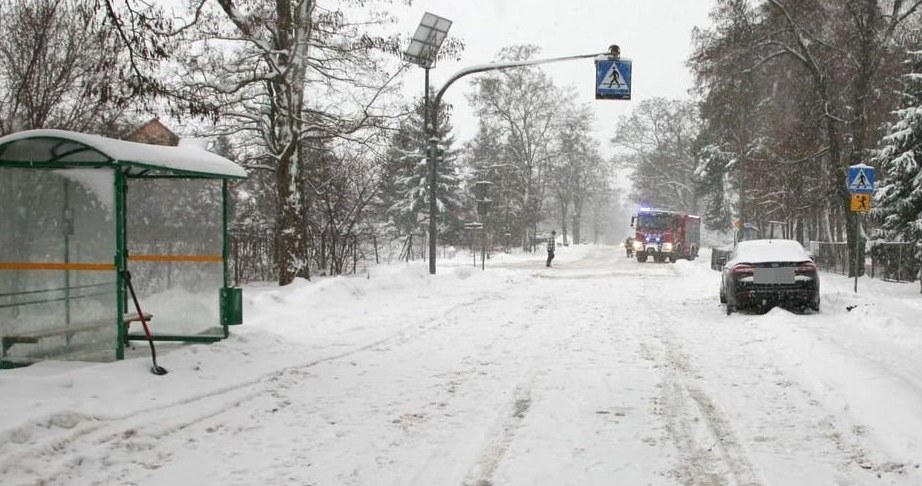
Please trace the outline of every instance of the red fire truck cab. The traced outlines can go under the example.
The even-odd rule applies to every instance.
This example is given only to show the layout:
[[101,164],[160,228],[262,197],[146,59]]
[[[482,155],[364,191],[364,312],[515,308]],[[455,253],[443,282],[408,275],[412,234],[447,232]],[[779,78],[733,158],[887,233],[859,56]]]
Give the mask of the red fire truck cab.
[[681,212],[642,208],[632,217],[631,225],[635,230],[633,245],[634,254],[639,262],[644,262],[650,257],[656,262],[668,261],[673,262],[680,258],[692,260],[697,256],[700,245],[700,230],[701,220],[699,216],[691,215]]

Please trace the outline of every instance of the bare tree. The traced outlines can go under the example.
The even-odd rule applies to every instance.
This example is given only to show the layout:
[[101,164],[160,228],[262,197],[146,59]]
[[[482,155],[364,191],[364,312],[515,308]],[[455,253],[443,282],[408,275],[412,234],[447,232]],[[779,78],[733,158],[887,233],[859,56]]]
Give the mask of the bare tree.
[[560,210],[562,234],[566,242],[568,227],[572,229],[572,238],[575,243],[582,242],[581,225],[587,203],[607,192],[610,172],[607,161],[599,154],[598,143],[591,135],[594,119],[589,106],[585,104],[571,107],[563,112],[556,124],[555,131],[554,155],[549,170],[549,183]]
[[[310,229],[314,260],[322,275],[339,275],[344,273],[348,255],[357,251],[356,243],[367,229],[362,223],[380,182],[381,165],[374,157],[347,144],[337,147],[328,147],[320,153],[312,154],[311,158],[315,161],[306,177],[305,191],[311,193],[315,208],[310,213]],[[318,141],[317,146],[324,145]]]
[[131,89],[112,82],[124,60],[117,46],[111,26],[101,22],[101,13],[84,2],[75,0],[37,0],[0,5],[0,23],[5,26],[0,36],[0,133],[36,128],[54,128],[112,134],[118,131],[119,122],[124,120],[126,108],[139,98]]
[[[191,4],[189,27],[176,31],[191,47],[180,56],[183,69],[179,74],[174,99],[208,104],[228,122],[222,126],[225,133],[233,133],[250,151],[243,156],[274,172],[278,214],[276,218],[280,284],[287,284],[295,277],[309,278],[309,239],[306,213],[311,206],[313,193],[304,191],[314,141],[337,138],[357,143],[371,143],[380,133],[376,128],[390,123],[390,116],[379,108],[382,93],[400,71],[392,60],[399,49],[399,38],[373,34],[375,26],[389,19],[377,16],[357,22],[349,21],[345,3],[339,8],[330,8],[315,0],[290,0],[243,2],[236,0],[197,0]],[[389,61],[379,53],[392,54]]]
[[695,164],[693,153],[694,142],[698,134],[699,120],[696,105],[690,101],[668,100],[661,98],[642,101],[627,117],[619,121],[615,134],[611,140],[612,145],[622,153],[621,159],[625,165],[633,170],[631,177],[634,184],[634,199],[639,202],[669,209],[698,213],[698,196],[693,183]]
[[[528,233],[534,231],[540,215],[547,168],[549,161],[548,145],[551,139],[553,122],[560,109],[558,90],[544,72],[534,66],[494,72],[475,79],[473,83],[475,92],[468,97],[481,119],[481,123],[488,125],[491,132],[498,134],[503,140],[510,162],[516,166],[521,182],[520,194],[523,222],[519,235],[524,248],[529,246]],[[533,58],[540,50],[535,46],[514,46],[502,49],[498,57],[502,60],[523,60]]]

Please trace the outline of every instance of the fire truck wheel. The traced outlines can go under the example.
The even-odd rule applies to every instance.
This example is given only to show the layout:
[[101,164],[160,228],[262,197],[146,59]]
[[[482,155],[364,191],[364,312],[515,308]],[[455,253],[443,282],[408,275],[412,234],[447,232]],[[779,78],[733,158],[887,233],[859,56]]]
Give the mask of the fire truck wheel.
[[642,252],[638,252],[637,254],[637,258],[638,262],[642,263],[646,262],[647,258],[647,256],[646,254]]

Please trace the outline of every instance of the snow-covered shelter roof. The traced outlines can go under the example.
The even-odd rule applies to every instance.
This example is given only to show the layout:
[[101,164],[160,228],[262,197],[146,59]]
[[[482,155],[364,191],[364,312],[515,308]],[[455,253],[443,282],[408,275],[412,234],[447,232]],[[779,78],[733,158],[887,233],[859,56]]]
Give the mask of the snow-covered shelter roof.
[[243,168],[228,159],[193,145],[185,145],[177,147],[145,144],[120,140],[89,134],[61,130],[39,129],[14,133],[0,138],[0,165],[8,164],[23,165],[38,168],[44,165],[58,167],[63,166],[84,166],[95,167],[109,165],[124,167],[129,174],[136,175],[152,171],[174,175],[197,177],[232,178],[247,178]]

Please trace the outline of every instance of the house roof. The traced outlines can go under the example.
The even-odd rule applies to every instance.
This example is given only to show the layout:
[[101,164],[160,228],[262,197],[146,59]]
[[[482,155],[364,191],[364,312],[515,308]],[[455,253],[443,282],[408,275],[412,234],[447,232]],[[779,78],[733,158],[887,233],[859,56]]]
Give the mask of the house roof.
[[179,142],[180,137],[162,123],[156,116],[123,138],[125,140],[143,143],[171,146],[177,146]]
[[96,167],[110,165],[123,167],[129,175],[140,175],[152,172],[194,177],[247,178],[243,168],[228,159],[193,145],[166,146],[145,144],[120,140],[89,134],[59,130],[39,129],[14,133],[0,138],[0,165],[10,165],[34,167]]

